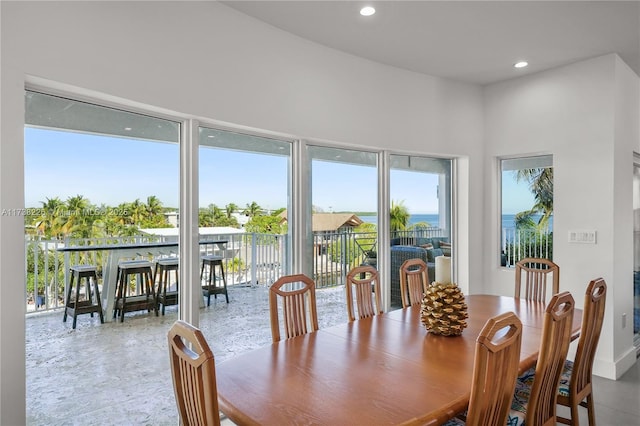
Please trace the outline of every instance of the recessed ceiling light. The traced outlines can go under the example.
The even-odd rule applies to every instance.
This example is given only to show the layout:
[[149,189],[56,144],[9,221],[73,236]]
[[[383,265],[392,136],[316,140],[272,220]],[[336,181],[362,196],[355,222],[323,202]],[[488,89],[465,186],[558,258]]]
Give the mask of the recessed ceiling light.
[[524,61],[520,61],[514,64],[515,69],[516,68],[523,68],[528,66],[528,62]]
[[125,127],[124,130],[126,131],[130,131],[133,129],[130,127]]
[[360,10],[360,14],[363,16],[370,16],[376,13],[376,9],[370,6],[365,6]]

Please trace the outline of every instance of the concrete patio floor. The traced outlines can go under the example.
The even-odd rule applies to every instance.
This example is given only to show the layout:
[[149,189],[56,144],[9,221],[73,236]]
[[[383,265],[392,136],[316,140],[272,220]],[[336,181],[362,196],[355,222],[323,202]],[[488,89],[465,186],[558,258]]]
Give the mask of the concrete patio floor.
[[[164,317],[143,312],[126,314],[124,323],[112,322],[100,324],[98,317],[79,315],[76,329],[72,330],[72,321],[62,322],[63,311],[31,315],[26,318],[27,425],[178,425],[178,419],[171,378],[166,337],[168,329],[177,318],[177,306],[169,306]],[[211,306],[201,309],[200,326],[214,353],[216,364],[242,353],[271,343],[267,286],[251,287],[229,286],[230,303],[226,304],[223,296],[211,300]],[[347,321],[344,286],[316,291],[319,325],[323,328]]]

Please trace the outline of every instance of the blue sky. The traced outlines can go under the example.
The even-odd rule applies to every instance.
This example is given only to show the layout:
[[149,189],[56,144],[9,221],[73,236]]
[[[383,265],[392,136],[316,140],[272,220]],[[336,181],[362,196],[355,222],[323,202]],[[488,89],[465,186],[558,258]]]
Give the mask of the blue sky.
[[[177,207],[179,196],[179,152],[177,144],[154,142],[31,128],[25,128],[25,199],[27,207],[37,207],[48,198],[59,197],[62,201],[72,196],[82,195],[96,205],[106,204],[112,206],[138,199],[144,202],[149,195],[156,195],[166,207]],[[264,208],[271,209],[287,206],[287,158],[208,148],[201,148],[200,153],[200,206],[212,204],[222,207],[233,202],[241,208],[254,201]],[[321,161],[313,161],[312,203],[324,211],[376,211],[376,168]],[[403,202],[412,214],[437,213],[437,175],[394,170],[391,174],[391,199]],[[532,206],[532,197],[522,186],[509,183],[502,188],[505,195],[504,213],[514,213]]]

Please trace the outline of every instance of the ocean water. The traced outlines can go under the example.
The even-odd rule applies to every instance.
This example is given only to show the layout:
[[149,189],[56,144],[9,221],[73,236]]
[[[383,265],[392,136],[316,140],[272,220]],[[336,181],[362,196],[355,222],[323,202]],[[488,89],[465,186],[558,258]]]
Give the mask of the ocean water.
[[[439,214],[416,214],[410,216],[409,221],[409,225],[415,225],[416,223],[425,222],[433,226],[438,226]],[[515,214],[503,214],[502,217],[502,228],[515,228]],[[368,216],[364,216],[359,216],[364,222],[377,224],[377,215]],[[534,220],[538,220],[540,217],[540,215],[534,215]],[[550,223],[552,229],[553,222],[553,218],[551,218]]]

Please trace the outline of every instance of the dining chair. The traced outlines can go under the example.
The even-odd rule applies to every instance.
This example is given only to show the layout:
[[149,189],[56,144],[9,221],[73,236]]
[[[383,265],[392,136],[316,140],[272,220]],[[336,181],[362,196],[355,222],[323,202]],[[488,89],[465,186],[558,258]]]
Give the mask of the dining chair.
[[382,313],[381,307],[380,286],[378,272],[372,265],[363,265],[352,268],[347,275],[345,288],[346,292],[346,296],[347,310],[349,321],[355,321],[353,293],[355,292],[355,302],[359,319],[370,317]]
[[220,425],[220,415],[218,405],[214,356],[206,340],[200,330],[192,325],[181,320],[177,320],[168,331],[168,341],[174,392],[180,419],[180,424],[186,426]]
[[595,413],[592,389],[592,368],[604,318],[607,286],[603,278],[598,278],[591,281],[586,289],[581,330],[576,355],[573,362],[566,360],[558,389],[558,404],[570,407],[570,418],[556,417],[559,423],[575,425],[579,425],[578,406],[587,407],[589,425],[595,425]]
[[[556,295],[559,291],[559,266],[549,259],[537,258],[524,258],[516,263],[515,278],[515,298],[523,298],[528,300],[545,302],[549,277],[551,274],[551,286],[552,284],[551,294]],[[524,284],[524,292],[521,291]]]
[[416,258],[404,260],[400,268],[400,286],[402,303],[404,308],[421,303],[427,288],[429,284],[428,279],[428,274],[427,265],[422,259]]
[[315,283],[312,279],[303,274],[281,276],[270,288],[269,298],[272,338],[274,343],[281,340],[278,302],[278,298],[282,298],[282,310],[285,339],[305,334],[309,332],[318,330],[318,322],[316,308]]
[[567,355],[572,333],[572,325],[575,302],[570,293],[565,291],[554,295],[545,310],[541,340],[536,366],[518,378],[510,413],[508,419],[508,425],[517,426],[524,424],[532,426],[541,426],[556,425],[556,419],[557,388]]
[[522,324],[519,318],[512,312],[507,312],[489,319],[482,329],[476,341],[473,372],[469,405],[466,413],[460,417],[449,421],[443,426],[452,426],[461,424],[491,426],[505,426],[511,406],[519,369],[522,332]]

